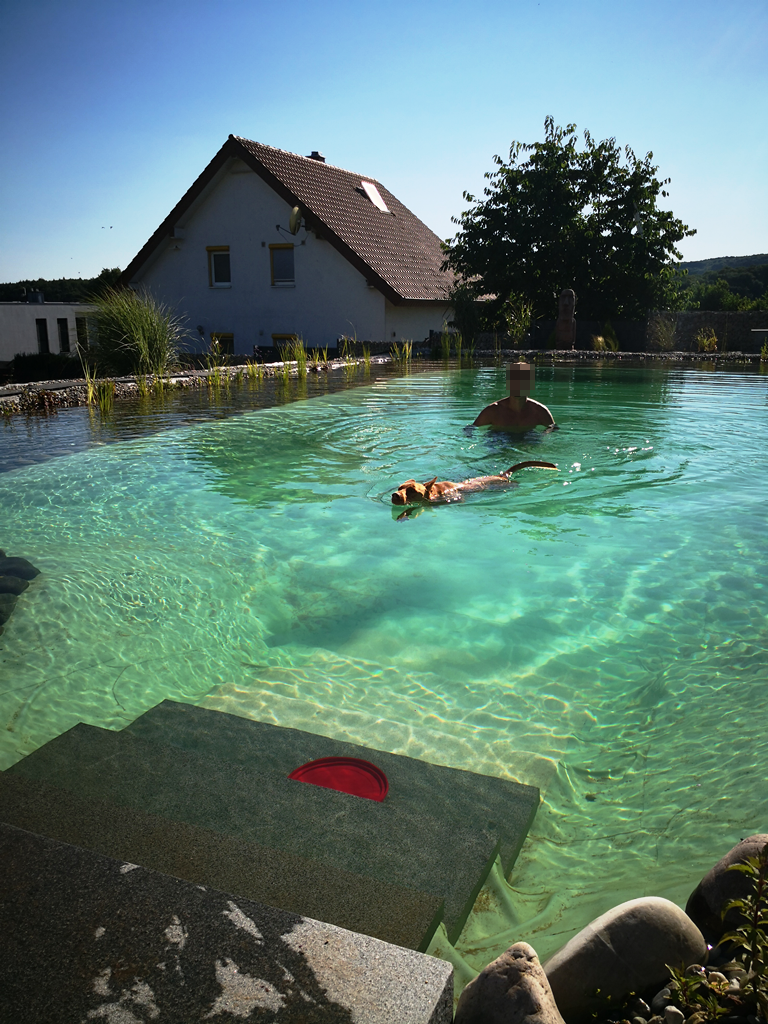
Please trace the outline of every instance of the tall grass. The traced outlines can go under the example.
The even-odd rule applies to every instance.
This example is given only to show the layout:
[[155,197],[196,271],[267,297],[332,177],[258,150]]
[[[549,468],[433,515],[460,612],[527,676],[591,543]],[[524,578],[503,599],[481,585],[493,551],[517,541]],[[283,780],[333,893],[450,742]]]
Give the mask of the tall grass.
[[307,352],[301,335],[292,342],[292,354],[297,366],[297,373],[299,378],[305,378],[307,374]]
[[81,359],[86,387],[86,401],[89,406],[95,403],[97,396],[97,392],[96,375],[95,370],[90,367],[82,355]]
[[262,364],[255,361],[247,360],[246,363],[246,370],[248,378],[250,382],[260,382],[263,377],[263,368]]
[[97,364],[106,371],[116,375],[127,373],[154,374],[165,374],[175,366],[180,348],[186,335],[182,319],[165,304],[158,301],[148,292],[137,293],[126,289],[110,289],[92,299],[95,336],[92,348]]
[[111,380],[104,380],[97,383],[96,390],[99,408],[102,415],[106,414],[112,411],[114,403],[115,391],[115,383]]
[[406,365],[411,362],[412,354],[412,341],[403,341],[402,344],[395,342],[392,343],[390,353],[393,362],[400,365]]
[[370,370],[371,362],[371,350],[369,344],[362,344],[362,351],[364,363],[366,370]]

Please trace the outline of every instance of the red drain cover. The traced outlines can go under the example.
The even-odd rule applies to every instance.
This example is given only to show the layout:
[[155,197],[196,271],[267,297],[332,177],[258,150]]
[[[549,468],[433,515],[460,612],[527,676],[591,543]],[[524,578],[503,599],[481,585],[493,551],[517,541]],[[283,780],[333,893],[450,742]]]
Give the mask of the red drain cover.
[[372,763],[362,759],[347,757],[325,757],[307,763],[292,771],[288,778],[380,802],[386,797],[388,790],[388,781],[384,772]]

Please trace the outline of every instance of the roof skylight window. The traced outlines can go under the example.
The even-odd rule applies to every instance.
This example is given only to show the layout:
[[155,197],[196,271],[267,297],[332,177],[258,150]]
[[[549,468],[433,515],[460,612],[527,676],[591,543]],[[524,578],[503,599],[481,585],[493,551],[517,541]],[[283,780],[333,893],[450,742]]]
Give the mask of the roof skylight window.
[[365,181],[361,181],[361,186],[365,193],[369,199],[377,209],[384,213],[390,213],[390,212],[379,192],[377,188],[373,183]]

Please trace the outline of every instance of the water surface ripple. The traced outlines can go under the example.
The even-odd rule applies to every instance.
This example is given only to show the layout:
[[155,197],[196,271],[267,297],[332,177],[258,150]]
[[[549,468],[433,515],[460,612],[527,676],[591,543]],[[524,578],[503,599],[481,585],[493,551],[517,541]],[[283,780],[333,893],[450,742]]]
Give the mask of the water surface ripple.
[[[102,446],[76,444],[70,456],[38,462],[32,440],[28,462],[0,475],[1,547],[31,559],[44,573],[21,600],[0,641],[0,768],[80,721],[119,729],[166,696],[542,786],[545,801],[509,884],[496,878],[458,946],[468,970],[476,969],[514,940],[531,941],[543,958],[592,917],[624,899],[655,893],[683,903],[703,872],[741,836],[768,829],[765,758],[760,753],[767,727],[768,547],[765,518],[766,376],[748,372],[577,367],[540,368],[536,396],[550,406],[562,429],[519,438],[466,429],[479,408],[502,393],[503,371],[493,368],[428,373],[380,380],[367,387],[215,420],[188,422]],[[556,462],[560,473],[525,471],[514,491],[486,494],[397,523],[388,495],[406,477],[463,479],[532,458]]]

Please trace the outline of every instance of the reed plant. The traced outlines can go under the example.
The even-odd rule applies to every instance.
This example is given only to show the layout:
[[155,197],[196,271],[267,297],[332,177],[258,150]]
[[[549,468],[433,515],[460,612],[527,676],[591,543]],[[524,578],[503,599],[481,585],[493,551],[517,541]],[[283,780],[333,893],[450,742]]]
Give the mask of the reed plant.
[[114,405],[115,389],[115,383],[111,380],[101,380],[96,386],[96,392],[99,409],[102,415],[109,414],[112,410]]
[[97,390],[96,373],[94,368],[90,367],[88,363],[81,357],[86,388],[86,401],[89,406],[95,404],[97,397]]
[[362,348],[362,352],[364,363],[366,370],[370,370],[371,362],[371,350],[369,344],[363,344]]
[[300,336],[294,339],[291,346],[293,359],[296,363],[297,367],[297,374],[300,379],[306,377],[307,371],[307,352],[302,337]]
[[393,362],[400,365],[406,365],[411,362],[412,354],[412,341],[404,341],[400,344],[394,341],[391,346],[390,353]]
[[179,350],[187,333],[182,319],[167,305],[158,301],[148,292],[134,292],[128,289],[111,288],[91,300],[94,308],[92,315],[95,328],[92,348],[96,363],[107,371],[116,375],[128,373],[166,374],[176,364]]
[[261,364],[254,360],[246,360],[246,370],[248,378],[250,382],[260,382],[263,377],[263,368]]
[[148,379],[146,374],[137,374],[135,379],[136,381],[137,391],[139,398],[144,398],[148,397],[150,389]]

